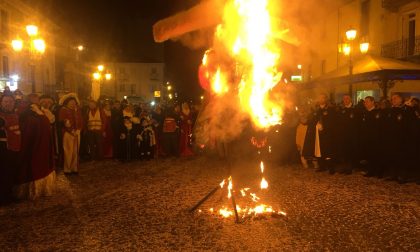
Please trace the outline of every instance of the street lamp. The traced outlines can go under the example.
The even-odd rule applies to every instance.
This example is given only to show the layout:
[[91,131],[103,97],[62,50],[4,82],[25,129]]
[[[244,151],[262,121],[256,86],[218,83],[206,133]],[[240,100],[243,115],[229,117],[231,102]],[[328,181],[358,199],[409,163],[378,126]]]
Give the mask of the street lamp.
[[[21,33],[17,35],[16,39],[11,41],[11,47],[16,53],[20,53],[27,52],[29,57],[25,56],[22,60],[27,58],[31,61],[38,59],[39,56],[45,53],[46,49],[46,43],[43,38],[39,36],[39,30],[37,26],[32,24],[30,24],[24,27],[25,33],[21,32]],[[31,79],[32,85],[32,92],[36,92],[35,81]],[[30,65],[32,66],[34,63],[31,62]]]
[[357,34],[357,31],[354,29],[348,29],[350,30],[346,31],[346,36],[347,40],[352,41],[356,38]]
[[100,95],[100,90],[103,85],[105,81],[110,81],[112,78],[112,74],[107,71],[105,73],[105,66],[101,64],[101,65],[96,66],[96,70],[93,74],[92,72],[92,77],[93,81],[92,82],[91,97],[95,100],[99,99]]
[[26,30],[27,34],[31,37],[34,37],[38,35],[38,27],[34,25],[28,25],[26,26]]
[[35,51],[36,52],[41,53],[41,54],[45,52],[46,46],[45,41],[42,39],[36,39],[34,40],[33,41],[33,47]]
[[101,78],[101,74],[97,72],[93,73],[93,79],[96,80],[100,80]]
[[360,50],[362,54],[366,54],[368,52],[369,48],[369,43],[367,42],[363,42],[365,43],[361,43],[360,46]]
[[23,42],[22,40],[18,38],[19,39],[12,40],[12,49],[17,52],[18,52],[22,51],[23,47]]
[[83,51],[84,50],[84,46],[82,45],[78,45],[77,48],[78,51]]
[[[344,55],[349,57],[349,77],[351,78],[353,74],[353,58],[352,60],[353,55],[354,41],[356,40],[357,36],[357,30],[352,28],[348,30],[347,30],[345,34],[346,35],[347,43],[345,43],[341,44],[341,51]],[[368,52],[369,48],[369,43],[367,42],[361,42],[359,46],[360,51],[362,54],[366,54]],[[353,88],[351,80],[350,78],[349,88],[349,93],[351,97],[353,94]]]

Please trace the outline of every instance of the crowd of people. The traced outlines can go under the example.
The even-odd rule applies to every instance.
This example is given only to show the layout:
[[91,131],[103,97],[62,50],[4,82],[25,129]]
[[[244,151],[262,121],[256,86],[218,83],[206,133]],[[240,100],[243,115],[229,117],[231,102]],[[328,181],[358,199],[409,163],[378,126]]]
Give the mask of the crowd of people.
[[47,95],[31,94],[25,97],[19,90],[12,92],[5,90],[1,96],[0,107],[0,202],[8,202],[14,199],[34,199],[40,196],[51,194],[54,184],[56,169],[61,167],[66,176],[78,175],[80,161],[97,161],[105,159],[116,159],[122,162],[128,162],[134,160],[149,160],[157,157],[180,156],[193,156],[191,142],[193,125],[197,115],[196,107],[186,103],[164,108],[158,105],[152,106],[146,103],[131,105],[126,100],[112,102],[108,100],[96,101],[91,99],[80,102],[76,94],[70,93],[63,95],[57,99]]
[[399,181],[400,183],[411,182],[419,182],[420,169],[418,164],[420,163],[420,114],[419,99],[411,97],[405,100],[400,94],[396,93],[391,96],[391,101],[384,99],[377,101],[370,95],[353,107],[350,95],[344,95],[341,104],[335,106],[329,102],[327,94],[320,95],[316,106],[312,108],[303,107],[298,110],[299,123],[296,128],[296,145],[300,154],[301,162],[304,167],[312,166],[319,171],[328,171],[333,174],[338,171],[349,175],[355,168],[366,172],[365,176],[382,178]]
[[[187,103],[163,108],[159,105],[152,106],[146,103],[130,104],[126,101],[92,100],[80,102],[76,94],[70,93],[63,95],[57,99],[47,95],[31,94],[25,97],[19,90],[12,92],[5,90],[0,98],[0,202],[8,202],[14,199],[32,199],[52,193],[57,167],[61,167],[66,176],[78,175],[80,161],[96,161],[104,159],[116,159],[122,162],[129,162],[133,160],[149,160],[160,157],[193,155],[192,142],[193,129],[200,109]],[[400,94],[393,94],[390,101],[384,99],[377,102],[370,95],[353,107],[350,95],[344,95],[341,104],[334,105],[328,101],[328,95],[321,94],[315,106],[300,106],[295,109],[285,109],[283,124],[273,128],[278,134],[269,136],[276,158],[282,163],[298,159],[304,168],[312,167],[318,171],[340,172],[348,175],[357,169],[365,170],[365,176],[374,176],[402,182],[419,182],[420,144],[420,112],[419,101],[416,97],[405,100]]]

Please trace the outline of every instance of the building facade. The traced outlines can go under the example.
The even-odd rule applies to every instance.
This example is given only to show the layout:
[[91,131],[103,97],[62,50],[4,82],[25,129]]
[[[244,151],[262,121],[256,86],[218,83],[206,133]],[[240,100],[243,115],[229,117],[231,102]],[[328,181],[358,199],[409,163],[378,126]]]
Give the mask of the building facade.
[[[309,44],[314,46],[310,50],[310,54],[303,66],[303,74],[306,82],[316,82],[318,78],[344,67],[349,67],[349,75],[351,71],[349,65],[365,56],[359,51],[359,44],[369,42],[369,55],[412,62],[420,64],[420,25],[416,24],[420,16],[420,1],[410,0],[342,0],[340,5],[331,11],[320,20],[314,21],[312,32],[318,36],[312,36],[312,40]],[[351,92],[356,101],[368,95],[379,97],[385,96],[377,82],[366,81],[353,84],[350,90],[347,84],[330,86],[314,85],[302,93],[307,96],[316,96],[319,92],[332,93],[333,98],[338,99],[345,93]],[[399,92],[409,96],[415,96],[420,97],[420,80],[398,80],[389,85],[389,92]],[[348,41],[345,32],[354,28],[357,32],[356,38],[352,41]],[[343,45],[350,46],[352,51],[349,57],[343,53]]]
[[[54,35],[59,28],[47,18],[42,15],[29,6],[29,2],[25,2],[17,0],[0,0],[0,90],[3,90],[7,85],[12,90],[19,89],[25,94],[34,92],[39,93],[51,93],[55,89],[56,81],[56,66],[55,57],[56,51]],[[36,25],[38,28],[38,33],[35,38],[42,38],[45,42],[46,47],[44,53],[39,53],[33,50],[31,43],[31,39],[27,33],[26,28],[27,25]],[[23,46],[22,50],[18,52],[13,49],[11,44],[13,39],[18,39],[23,42]]]
[[[155,97],[155,91],[162,91],[164,87],[165,75],[164,63],[150,63],[128,62],[103,62],[97,63],[78,64],[70,63],[66,65],[64,87],[65,91],[77,92],[81,98],[87,98],[90,96],[93,82],[99,82],[101,97],[121,100],[127,97],[134,97],[145,102],[152,101]],[[93,73],[98,72],[97,65],[103,65],[104,69],[98,81],[93,78]],[[110,74],[110,79],[105,78],[105,74]]]

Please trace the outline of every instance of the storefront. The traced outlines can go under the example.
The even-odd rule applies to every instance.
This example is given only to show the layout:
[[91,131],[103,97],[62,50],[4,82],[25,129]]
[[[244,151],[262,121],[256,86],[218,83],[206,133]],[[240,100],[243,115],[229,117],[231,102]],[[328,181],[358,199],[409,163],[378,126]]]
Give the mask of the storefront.
[[388,98],[393,93],[399,92],[406,97],[420,97],[420,65],[409,62],[385,58],[377,56],[368,55],[353,63],[353,74],[349,75],[349,67],[345,66],[324,75],[312,81],[305,84],[301,91],[301,98],[308,97],[313,100],[319,93],[325,93],[330,94],[331,99],[337,102],[341,101],[341,97],[345,94],[351,93],[354,103],[367,96],[373,96],[377,100],[383,97]]
[[18,89],[19,77],[18,75],[14,75],[9,78],[1,77],[0,78],[0,91],[3,92],[6,87],[10,87],[8,88],[12,91],[16,91],[14,90]]

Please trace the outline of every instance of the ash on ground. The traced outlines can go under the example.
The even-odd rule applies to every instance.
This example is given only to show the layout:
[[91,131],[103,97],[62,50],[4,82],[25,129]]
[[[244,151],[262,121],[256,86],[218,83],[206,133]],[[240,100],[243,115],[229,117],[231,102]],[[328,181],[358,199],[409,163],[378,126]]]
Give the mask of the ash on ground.
[[[53,196],[31,201],[15,203],[0,208],[0,250],[37,250],[101,251],[116,250],[121,251],[160,250],[279,251],[325,250],[344,251],[398,250],[416,251],[420,250],[420,187],[415,184],[402,185],[373,178],[365,178],[359,174],[347,175],[319,173],[297,167],[282,167],[267,165],[265,176],[269,183],[269,188],[263,202],[287,213],[287,218],[257,218],[236,225],[233,218],[219,218],[205,212],[191,214],[188,210],[230,173],[239,186],[253,183],[259,179],[257,162],[234,163],[231,173],[225,163],[204,157],[191,159],[173,159],[123,164],[114,161],[94,162],[83,164],[79,176],[66,177],[62,174],[58,174],[56,191]],[[220,207],[226,195],[216,194],[199,208],[203,210],[213,207]]]

